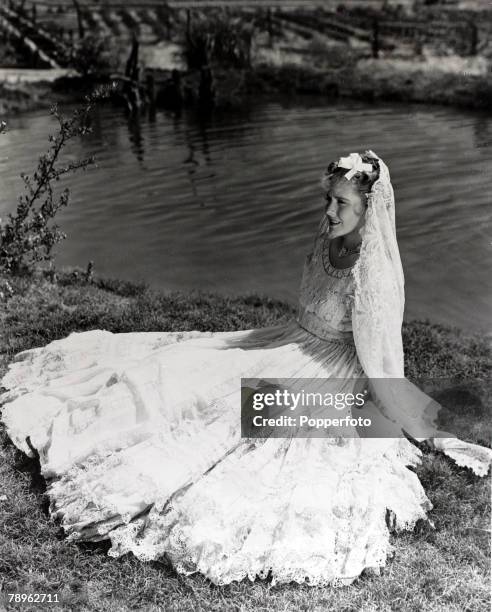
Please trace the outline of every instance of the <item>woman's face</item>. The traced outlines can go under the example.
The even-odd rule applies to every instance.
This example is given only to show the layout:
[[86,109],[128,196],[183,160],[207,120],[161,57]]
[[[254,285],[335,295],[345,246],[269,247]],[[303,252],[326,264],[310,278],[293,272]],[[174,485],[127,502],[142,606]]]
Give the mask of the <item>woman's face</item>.
[[354,185],[344,178],[332,182],[325,196],[326,205],[325,212],[328,222],[328,231],[330,238],[343,236],[363,226],[366,206],[363,201],[363,197]]

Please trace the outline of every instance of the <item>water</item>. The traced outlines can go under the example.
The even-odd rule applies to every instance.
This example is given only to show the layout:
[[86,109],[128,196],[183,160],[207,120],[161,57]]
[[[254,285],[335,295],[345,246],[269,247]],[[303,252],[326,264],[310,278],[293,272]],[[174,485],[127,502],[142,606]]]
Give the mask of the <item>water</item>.
[[[70,206],[60,212],[59,223],[70,237],[58,247],[58,265],[85,265],[92,258],[97,273],[135,280],[144,280],[168,290],[197,288],[231,294],[257,292],[295,302],[304,258],[310,246],[322,209],[319,177],[330,159],[371,148],[389,164],[397,201],[397,231],[406,280],[406,318],[426,318],[472,330],[491,331],[491,268],[492,118],[486,115],[438,107],[407,104],[368,105],[357,101],[329,104],[304,99],[296,102],[264,103],[232,115],[200,120],[191,112],[178,118],[163,112],[134,124],[114,109],[103,108],[94,120],[94,133],[73,145],[68,156],[97,155],[98,166],[68,179],[73,195]],[[1,173],[0,216],[13,209],[23,186],[18,173],[32,170],[56,124],[44,111],[11,118],[8,133],[0,138],[0,169]]]

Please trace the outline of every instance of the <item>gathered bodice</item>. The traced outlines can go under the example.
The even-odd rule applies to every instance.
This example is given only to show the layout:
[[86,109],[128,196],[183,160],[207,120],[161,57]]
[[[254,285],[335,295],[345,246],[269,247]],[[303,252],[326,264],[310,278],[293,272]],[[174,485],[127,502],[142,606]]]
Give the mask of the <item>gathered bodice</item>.
[[352,337],[352,324],[351,315],[354,286],[351,268],[339,269],[333,267],[329,259],[329,247],[330,241],[326,238],[326,234],[321,234],[316,237],[313,249],[307,256],[304,266],[300,290],[297,321],[306,330],[324,339],[331,339],[335,337]]

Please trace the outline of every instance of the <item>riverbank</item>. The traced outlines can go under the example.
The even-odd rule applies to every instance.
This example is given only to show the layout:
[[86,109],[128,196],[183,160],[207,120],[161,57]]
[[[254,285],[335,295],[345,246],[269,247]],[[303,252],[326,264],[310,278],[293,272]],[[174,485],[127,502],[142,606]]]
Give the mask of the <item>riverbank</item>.
[[[7,69],[0,68],[0,116],[4,119],[8,115],[48,108],[54,103],[76,103],[81,101],[82,93],[79,87],[70,89],[66,91],[60,88],[60,84],[70,71],[59,70]],[[87,91],[91,90],[91,84],[86,84]]]
[[[217,589],[200,575],[187,578],[176,575],[164,560],[144,563],[128,555],[118,559],[107,557],[107,542],[79,545],[67,542],[61,529],[47,517],[46,482],[39,476],[39,465],[16,450],[4,432],[0,430],[0,496],[1,520],[0,563],[4,582],[18,591],[63,593],[67,607],[95,611],[165,608],[170,611],[255,610],[287,611],[324,609],[391,610],[445,609],[479,611],[489,608],[488,515],[490,503],[489,479],[476,477],[435,453],[426,453],[417,472],[435,509],[429,514],[437,529],[420,524],[414,532],[391,537],[397,553],[380,576],[362,576],[352,587],[340,589],[287,586],[271,588],[265,582],[245,582]],[[261,296],[231,298],[210,294],[163,294],[141,284],[95,277],[88,279],[83,270],[72,269],[60,272],[53,282],[44,276],[0,278],[0,375],[17,352],[61,338],[76,330],[105,329],[113,332],[246,329],[287,321],[294,313],[293,306]],[[414,321],[403,326],[408,376],[469,377],[485,380],[489,374],[490,351],[482,338],[431,323]],[[485,426],[471,423],[470,414],[477,422],[486,409],[473,395],[458,388],[446,397],[445,422],[459,428],[462,438],[486,444],[490,439],[490,418]],[[24,610],[36,609],[26,603]]]
[[329,71],[295,65],[274,67],[264,65],[259,67],[255,75],[270,93],[279,90],[284,92],[317,94],[332,98],[351,98],[369,102],[386,101],[413,102],[476,109],[489,109],[492,105],[492,75],[480,75],[442,71],[437,67],[409,61],[399,65],[397,61],[385,60],[361,60],[356,64],[333,69]]
[[[252,68],[239,71],[217,68],[213,70],[216,108],[224,109],[240,107],[259,97],[272,97],[279,93],[295,95],[309,94],[322,96],[328,100],[340,98],[363,100],[368,102],[389,101],[412,102],[443,105],[474,109],[490,109],[492,105],[492,73],[479,74],[465,63],[457,68],[439,64],[438,57],[432,62],[412,60],[364,59],[328,68],[320,68],[304,63],[287,63],[280,65],[261,63]],[[35,75],[19,75],[18,79],[4,79],[0,73],[0,115],[5,115],[48,107],[55,101],[76,103],[96,84],[88,80],[64,76],[60,78],[43,80],[43,72],[38,70]],[[157,75],[156,97],[158,106],[171,107],[176,106],[176,93],[172,87],[171,71],[148,71]],[[182,82],[185,92],[184,103],[190,105],[199,104],[200,74],[192,73],[183,76]],[[108,80],[104,79],[97,79],[97,84]]]

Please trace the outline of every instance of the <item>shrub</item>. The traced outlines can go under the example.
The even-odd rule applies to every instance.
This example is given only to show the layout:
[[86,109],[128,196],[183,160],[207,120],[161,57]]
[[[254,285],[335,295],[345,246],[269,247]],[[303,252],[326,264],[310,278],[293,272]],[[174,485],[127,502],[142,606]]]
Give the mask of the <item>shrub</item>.
[[217,64],[225,67],[244,68],[249,66],[253,31],[252,27],[239,18],[229,18],[218,14],[205,16],[194,15],[187,27],[185,42],[185,56],[187,64],[190,69],[197,69],[209,64]]
[[[61,176],[80,169],[85,169],[96,162],[92,156],[65,164],[58,164],[61,151],[72,138],[82,136],[91,131],[89,124],[89,117],[97,100],[108,96],[108,89],[101,88],[86,98],[84,106],[74,111],[69,119],[65,119],[54,104],[49,113],[57,118],[59,125],[58,134],[48,136],[51,144],[47,152],[39,157],[38,165],[32,176],[21,173],[26,193],[20,196],[15,213],[9,213],[6,223],[0,220],[0,272],[12,274],[31,271],[36,262],[45,261],[52,262],[52,248],[67,236],[52,221],[60,209],[69,203],[69,189],[65,188],[59,196],[55,196],[53,183],[59,180]],[[0,132],[6,127],[3,123]]]
[[63,58],[63,62],[71,66],[83,76],[106,74],[117,69],[118,65],[118,60],[117,53],[112,50],[109,39],[96,34],[86,34],[84,37],[72,43],[67,49],[67,56]]

